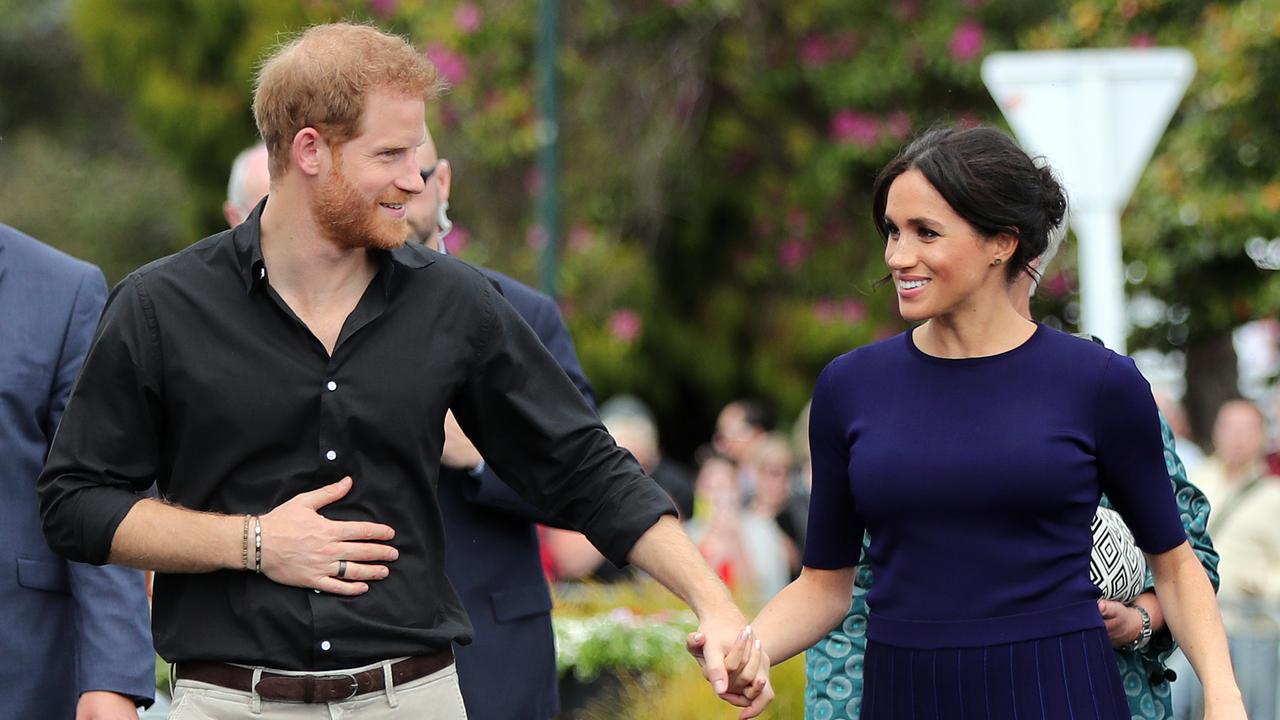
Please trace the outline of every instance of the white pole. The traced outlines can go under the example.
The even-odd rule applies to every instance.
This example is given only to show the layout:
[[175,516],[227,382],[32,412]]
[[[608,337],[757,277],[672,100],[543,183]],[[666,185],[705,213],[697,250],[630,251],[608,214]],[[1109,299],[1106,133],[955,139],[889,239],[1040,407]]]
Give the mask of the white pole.
[[1079,238],[1078,250],[1083,330],[1101,339],[1107,347],[1121,354],[1125,354],[1128,324],[1126,311],[1120,225],[1120,211],[1106,208],[1077,208],[1072,211],[1072,224]]

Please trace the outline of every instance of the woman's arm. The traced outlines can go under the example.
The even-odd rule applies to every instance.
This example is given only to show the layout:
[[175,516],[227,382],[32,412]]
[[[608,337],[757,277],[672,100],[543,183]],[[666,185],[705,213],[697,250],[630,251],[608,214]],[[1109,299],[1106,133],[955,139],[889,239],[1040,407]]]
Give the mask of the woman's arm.
[[1156,592],[1167,623],[1193,667],[1204,689],[1207,718],[1245,718],[1243,703],[1232,669],[1225,631],[1214,593],[1204,569],[1186,542],[1170,550],[1156,555],[1148,555],[1148,562],[1156,578]]
[[799,577],[776,595],[765,607],[751,624],[754,633],[762,642],[763,650],[773,665],[784,661],[814,645],[843,620],[849,609],[854,577],[854,567],[827,570],[804,567]]

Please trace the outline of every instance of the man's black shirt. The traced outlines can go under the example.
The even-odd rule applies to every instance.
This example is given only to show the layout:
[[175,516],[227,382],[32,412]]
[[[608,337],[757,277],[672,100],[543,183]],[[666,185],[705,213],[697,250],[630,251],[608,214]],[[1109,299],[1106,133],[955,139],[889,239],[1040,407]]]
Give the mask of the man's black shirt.
[[345,597],[275,584],[265,576],[241,571],[156,575],[153,615],[156,648],[170,662],[201,659],[301,670],[324,670],[437,651],[470,639],[471,627],[445,573],[443,531],[435,495],[446,410],[450,407],[489,465],[536,507],[585,532],[611,561],[622,565],[632,545],[661,515],[675,512],[664,494],[616,444],[537,338],[491,284],[467,264],[411,245],[377,254],[380,268],[341,331],[332,357],[273,289],[259,249],[260,205],[245,223],[136,271],[115,287],[38,484],[46,534],[52,546],[72,559],[104,564],[117,526],[154,481],[165,500],[190,509],[232,514],[262,514],[302,492],[353,476],[351,493],[320,511],[330,519],[376,521],[394,527],[399,559],[389,563],[390,575],[359,597]]

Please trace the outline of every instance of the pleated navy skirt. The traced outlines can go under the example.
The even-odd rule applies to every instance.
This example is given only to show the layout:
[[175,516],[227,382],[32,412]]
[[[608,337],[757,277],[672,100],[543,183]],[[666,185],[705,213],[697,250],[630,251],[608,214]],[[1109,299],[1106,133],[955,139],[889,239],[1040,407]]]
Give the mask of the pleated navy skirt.
[[1115,656],[1104,629],[1099,628],[1039,639],[987,647],[931,650],[907,649],[869,641],[864,662],[864,683],[861,710],[862,720],[1095,720],[1130,720]]

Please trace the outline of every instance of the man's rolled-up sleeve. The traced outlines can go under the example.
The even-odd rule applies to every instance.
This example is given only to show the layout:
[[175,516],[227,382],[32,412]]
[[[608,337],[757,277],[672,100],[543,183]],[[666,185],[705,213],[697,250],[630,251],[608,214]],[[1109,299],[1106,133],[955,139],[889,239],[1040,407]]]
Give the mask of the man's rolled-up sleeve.
[[583,533],[614,565],[623,566],[634,543],[663,515],[677,513],[666,493],[645,473],[629,452],[619,448],[593,411],[517,312],[486,283],[481,301],[473,370],[458,392],[451,406],[462,428],[500,478],[533,505]]
[[72,560],[100,565],[108,562],[112,540],[121,521],[157,476],[161,404],[159,335],[149,299],[138,274],[127,277],[113,290],[55,436],[45,466],[37,484],[44,531],[50,547]]

